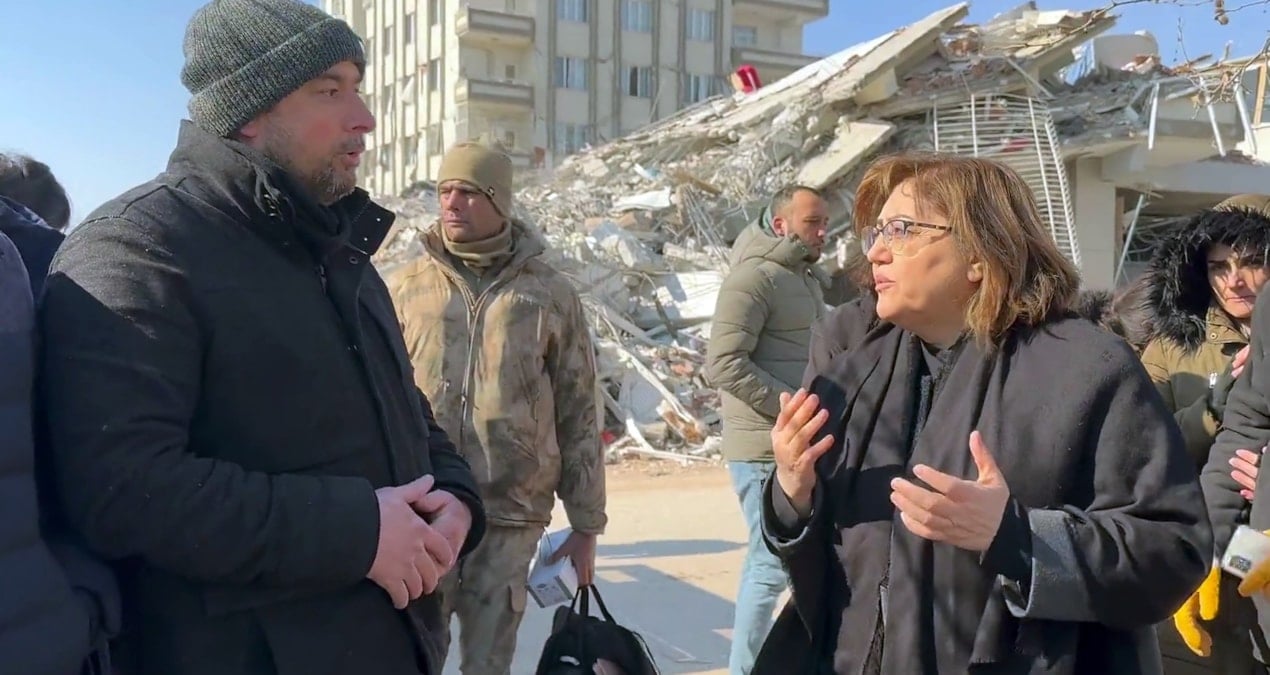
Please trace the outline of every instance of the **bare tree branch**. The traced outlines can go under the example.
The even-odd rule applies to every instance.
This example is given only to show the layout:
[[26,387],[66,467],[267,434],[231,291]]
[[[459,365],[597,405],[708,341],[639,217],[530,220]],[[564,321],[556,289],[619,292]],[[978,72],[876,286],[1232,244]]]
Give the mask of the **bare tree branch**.
[[1220,24],[1227,25],[1231,14],[1253,7],[1270,5],[1270,0],[1250,0],[1235,7],[1228,7],[1226,0],[1113,0],[1105,6],[1097,11],[1104,15],[1122,7],[1141,4],[1171,5],[1181,7],[1197,7],[1207,5],[1213,7],[1213,19]]

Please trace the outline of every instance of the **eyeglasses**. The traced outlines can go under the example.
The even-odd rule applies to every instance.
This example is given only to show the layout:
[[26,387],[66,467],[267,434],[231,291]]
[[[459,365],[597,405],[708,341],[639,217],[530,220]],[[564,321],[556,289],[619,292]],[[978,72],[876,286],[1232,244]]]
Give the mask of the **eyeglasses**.
[[906,250],[914,252],[920,248],[915,245],[922,237],[923,229],[951,232],[953,227],[896,218],[878,224],[871,228],[866,229],[861,235],[861,242],[863,249],[866,254],[880,238],[886,248],[892,253],[898,255],[904,255]]

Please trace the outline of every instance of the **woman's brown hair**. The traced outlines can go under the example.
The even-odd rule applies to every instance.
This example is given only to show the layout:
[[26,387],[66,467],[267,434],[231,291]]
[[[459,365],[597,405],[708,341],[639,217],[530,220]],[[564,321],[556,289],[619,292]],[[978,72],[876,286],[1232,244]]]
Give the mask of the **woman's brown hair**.
[[974,338],[983,345],[997,344],[1008,330],[1017,325],[1035,326],[1069,311],[1079,291],[1079,275],[1073,264],[1063,257],[1043,224],[1031,188],[1012,168],[991,160],[933,153],[907,153],[880,157],[868,167],[855,194],[854,225],[857,234],[873,228],[885,202],[899,185],[912,180],[913,195],[920,208],[945,216],[962,253],[968,260],[983,262],[983,279],[967,307],[967,325]]

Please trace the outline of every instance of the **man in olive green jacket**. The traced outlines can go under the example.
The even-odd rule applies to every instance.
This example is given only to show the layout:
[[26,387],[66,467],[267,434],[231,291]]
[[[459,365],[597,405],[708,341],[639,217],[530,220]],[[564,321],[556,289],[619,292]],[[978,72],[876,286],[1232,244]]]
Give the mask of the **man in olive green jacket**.
[[779,411],[779,394],[797,389],[807,362],[811,327],[824,313],[823,289],[827,280],[816,265],[824,245],[828,222],[826,202],[815,189],[793,185],[778,192],[760,219],[745,229],[734,244],[729,261],[731,269],[718,295],[707,357],[707,377],[722,393],[723,449],[749,533],[749,544],[738,593],[730,659],[731,675],[747,675],[770,626],[773,609],[786,584],[784,572],[762,541],[760,511],[762,481],[771,473],[774,462],[769,434]]
[[573,531],[557,554],[570,557],[582,585],[591,583],[597,536],[605,529],[605,475],[598,427],[594,350],[581,301],[568,280],[541,260],[544,242],[511,214],[511,163],[505,152],[476,143],[461,143],[443,156],[438,178],[442,217],[422,238],[426,254],[394,273],[389,282],[418,385],[433,403],[435,414],[471,467],[487,509],[488,526],[483,543],[442,582],[439,591],[447,627],[453,612],[459,616],[461,668],[466,675],[508,675],[525,606],[527,570],[544,527],[549,524],[556,496],[562,500]]

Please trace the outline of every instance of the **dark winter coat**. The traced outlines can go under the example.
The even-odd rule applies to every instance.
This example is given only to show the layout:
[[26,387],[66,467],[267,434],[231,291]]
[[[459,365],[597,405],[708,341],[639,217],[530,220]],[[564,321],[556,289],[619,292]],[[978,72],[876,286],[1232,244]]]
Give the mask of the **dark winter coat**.
[[[1220,430],[1201,474],[1201,481],[1214,535],[1215,552],[1219,554],[1224,551],[1238,525],[1246,524],[1263,531],[1270,528],[1270,480],[1264,460],[1257,479],[1256,497],[1251,504],[1240,495],[1240,487],[1231,476],[1230,460],[1240,448],[1257,452],[1270,441],[1270,363],[1267,359],[1267,352],[1270,348],[1270,293],[1262,293],[1258,296],[1252,320],[1251,345],[1244,371],[1236,381],[1228,399]],[[1270,634],[1270,604],[1260,598],[1255,598],[1259,626],[1254,644],[1266,644],[1265,636]],[[1270,665],[1270,653],[1261,652],[1261,662]]]
[[[866,301],[835,309],[814,333],[810,363],[820,374],[809,383],[830,413],[823,431],[841,440],[818,464],[812,516],[791,530],[780,516],[770,480],[764,507],[764,534],[791,577],[792,599],[773,628],[754,670],[755,675],[829,673],[825,660],[834,659],[839,673],[921,673],[920,659],[939,664],[926,672],[1027,674],[1158,673],[1161,665],[1152,625],[1170,615],[1203,578],[1211,559],[1211,543],[1194,470],[1184,451],[1180,435],[1131,350],[1122,341],[1081,319],[1060,319],[1036,329],[1015,329],[998,351],[987,353],[968,342],[937,385],[927,418],[906,462],[878,464],[876,454],[898,447],[912,424],[908,411],[920,409],[909,382],[920,356],[910,333],[875,319]],[[919,462],[966,479],[977,475],[967,444],[973,429],[979,430],[1005,476],[1013,498],[992,547],[983,555],[920,539],[908,532],[889,501],[889,481]],[[885,637],[874,643],[875,627],[885,625]]]
[[380,525],[375,488],[403,484],[428,473],[472,508],[474,522],[464,551],[480,543],[485,519],[469,468],[457,453],[417,389],[387,290],[369,261],[394,219],[359,190],[329,208],[314,204],[285,172],[241,144],[209,135],[186,122],[165,173],[99,208],[70,235],[54,261],[40,314],[46,347],[42,366],[48,425],[65,511],[94,547],[124,568],[130,622],[118,656],[123,672],[155,675],[274,674],[283,675],[438,674],[440,617],[436,596],[421,597],[402,613],[366,576],[376,553]]
[[64,235],[46,224],[39,216],[25,206],[7,197],[0,196],[0,232],[8,237],[19,250],[27,270],[32,296],[38,301],[42,293],[45,279],[52,259],[64,239]]
[[0,233],[0,440],[0,502],[3,506],[0,522],[0,637],[0,672],[28,675],[72,675],[79,672],[94,645],[93,620],[96,613],[91,595],[77,595],[42,535],[36,475],[32,417],[32,403],[35,356],[34,309],[26,269],[13,242]]

